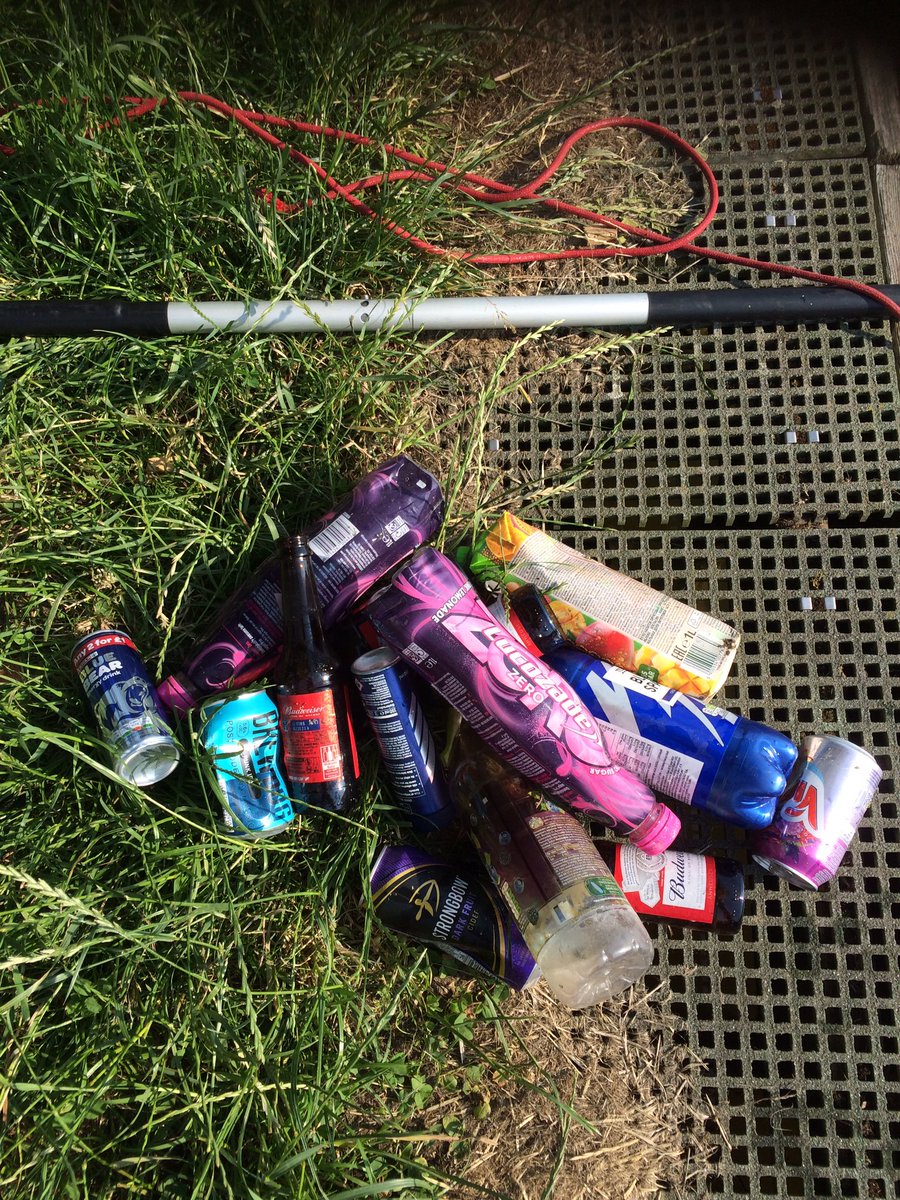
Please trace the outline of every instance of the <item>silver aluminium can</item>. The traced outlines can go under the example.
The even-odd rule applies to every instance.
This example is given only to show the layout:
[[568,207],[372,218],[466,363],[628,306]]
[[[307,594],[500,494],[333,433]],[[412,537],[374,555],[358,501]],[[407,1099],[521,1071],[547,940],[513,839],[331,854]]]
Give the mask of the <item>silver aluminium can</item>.
[[124,782],[145,788],[167,777],[179,763],[180,753],[155,689],[131,636],[121,630],[105,629],[87,635],[78,641],[72,651],[73,668],[83,687],[104,739],[110,750],[115,771]]
[[847,740],[826,735],[812,735],[802,741],[798,761],[777,811],[774,823],[755,837],[752,856],[761,866],[800,887],[818,889],[834,877],[880,783],[883,771],[871,754]]

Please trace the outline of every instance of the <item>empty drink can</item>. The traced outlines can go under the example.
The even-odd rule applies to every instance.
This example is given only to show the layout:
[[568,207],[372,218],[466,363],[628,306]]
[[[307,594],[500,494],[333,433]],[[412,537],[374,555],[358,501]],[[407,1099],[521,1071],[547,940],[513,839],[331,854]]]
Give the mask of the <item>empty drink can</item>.
[[455,819],[455,810],[432,733],[408,671],[395,650],[380,647],[358,657],[352,666],[362,703],[371,724],[391,781],[393,792],[399,806],[410,819],[416,832],[427,833],[448,826]]
[[264,688],[235,694],[221,694],[206,701],[200,708],[199,742],[206,752],[222,802],[222,824],[225,833],[238,839],[257,840],[279,834],[295,820],[295,814],[279,764],[281,758],[278,708]]
[[147,787],[167,777],[177,766],[180,756],[156,692],[137,649],[129,635],[121,630],[107,629],[88,634],[77,642],[72,651],[72,663],[112,755],[115,772],[127,783]]
[[813,735],[802,741],[799,757],[783,800],[779,804],[774,823],[753,841],[753,858],[764,868],[801,887],[817,890],[834,877],[881,780],[882,770],[870,754],[847,740],[825,735]]

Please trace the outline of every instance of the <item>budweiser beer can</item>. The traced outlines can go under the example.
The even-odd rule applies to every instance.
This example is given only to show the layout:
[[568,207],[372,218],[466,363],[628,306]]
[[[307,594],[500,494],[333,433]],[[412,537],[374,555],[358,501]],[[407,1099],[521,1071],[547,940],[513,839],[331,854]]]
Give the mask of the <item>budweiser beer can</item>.
[[825,735],[813,735],[802,741],[799,757],[784,797],[779,804],[774,823],[756,837],[752,845],[753,857],[761,866],[800,887],[818,889],[834,877],[879,785],[883,772],[871,754],[847,740]]

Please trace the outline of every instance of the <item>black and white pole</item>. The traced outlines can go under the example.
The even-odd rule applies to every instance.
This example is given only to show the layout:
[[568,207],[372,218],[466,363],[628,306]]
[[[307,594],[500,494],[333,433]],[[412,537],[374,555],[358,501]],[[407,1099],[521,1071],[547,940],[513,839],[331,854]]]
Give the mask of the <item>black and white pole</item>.
[[[533,329],[551,325],[572,328],[630,328],[798,325],[837,321],[885,322],[891,315],[876,299],[850,290],[829,286],[748,288],[595,294],[496,297],[400,298],[323,301],[256,300],[247,302],[153,302],[85,300],[0,301],[0,337],[79,337],[114,333],[146,338],[199,333],[308,334],[323,332],[359,333],[379,329],[444,331]],[[900,303],[900,285],[885,285],[878,290],[895,303]]]

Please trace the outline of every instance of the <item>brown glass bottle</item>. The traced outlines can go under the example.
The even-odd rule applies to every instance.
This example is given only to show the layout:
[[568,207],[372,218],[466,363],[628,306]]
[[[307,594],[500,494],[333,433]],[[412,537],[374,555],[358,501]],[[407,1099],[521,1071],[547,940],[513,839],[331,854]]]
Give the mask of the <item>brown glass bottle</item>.
[[357,801],[359,770],[355,741],[348,708],[347,693],[336,658],[326,640],[307,538],[299,535],[284,538],[281,543],[284,634],[284,648],[278,668],[276,698],[281,729],[283,770],[290,795],[298,803],[341,813],[349,811]]
[[597,848],[634,909],[645,921],[706,927],[722,934],[734,934],[740,927],[744,910],[745,883],[743,869],[736,860],[700,855],[669,849],[660,854],[650,856],[630,845],[596,841]]

